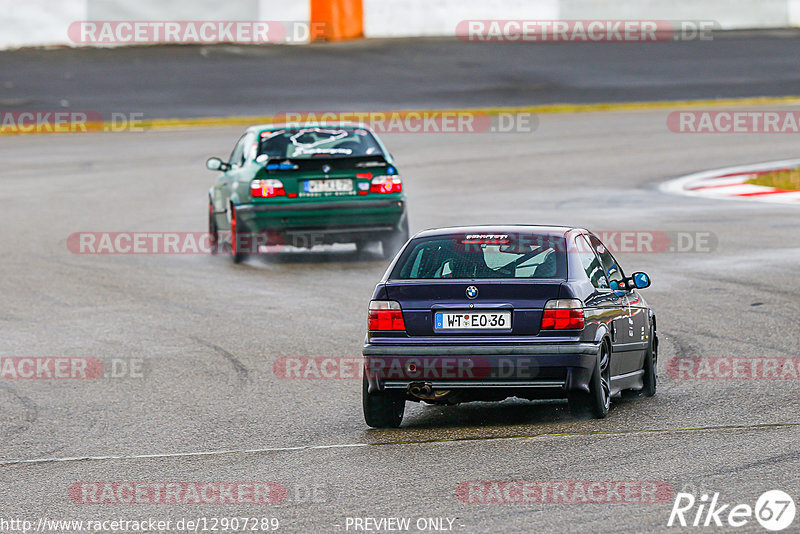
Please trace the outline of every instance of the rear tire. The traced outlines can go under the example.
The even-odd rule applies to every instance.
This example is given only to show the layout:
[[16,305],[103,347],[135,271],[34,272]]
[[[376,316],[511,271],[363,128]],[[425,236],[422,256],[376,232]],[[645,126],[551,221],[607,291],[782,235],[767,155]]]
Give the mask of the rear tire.
[[355,242],[357,253],[360,255],[364,254],[367,250],[370,244],[370,242],[366,240],[360,240]]
[[395,255],[409,239],[409,230],[408,219],[405,218],[398,229],[397,229],[389,236],[381,239],[382,247],[382,254],[384,259],[392,259]]
[[644,363],[643,387],[640,394],[645,397],[651,397],[655,395],[657,387],[657,368],[658,346],[658,339],[655,330],[651,325],[650,336],[650,341]]
[[597,419],[602,419],[606,417],[610,408],[610,351],[604,342],[601,347],[590,383],[590,394],[580,391],[570,392],[568,400],[570,410],[574,415],[583,416],[588,415]]
[[368,381],[365,376],[362,381],[362,405],[365,421],[367,425],[373,428],[396,428],[401,425],[404,413],[405,403],[405,399],[370,394],[368,390]]
[[247,258],[247,254],[242,251],[242,241],[240,235],[243,229],[237,221],[237,218],[235,208],[231,205],[231,230],[230,234],[231,244],[231,257],[234,264],[240,264]]

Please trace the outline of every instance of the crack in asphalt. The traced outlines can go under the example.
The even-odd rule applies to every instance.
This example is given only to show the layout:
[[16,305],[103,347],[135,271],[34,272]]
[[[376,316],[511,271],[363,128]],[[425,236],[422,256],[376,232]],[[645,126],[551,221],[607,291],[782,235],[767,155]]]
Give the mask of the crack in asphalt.
[[768,430],[800,427],[800,422],[785,422],[781,423],[772,423],[686,427],[647,429],[632,429],[597,431],[583,431],[497,436],[483,436],[452,438],[438,438],[415,440],[399,440],[382,442],[295,446],[252,449],[208,451],[135,455],[120,455],[50,458],[0,461],[0,466],[13,466],[68,462],[121,460],[160,459],[252,454],[280,452],[374,447],[378,446],[434,444],[439,443],[491,441],[588,436],[605,436],[638,435],[705,431]]

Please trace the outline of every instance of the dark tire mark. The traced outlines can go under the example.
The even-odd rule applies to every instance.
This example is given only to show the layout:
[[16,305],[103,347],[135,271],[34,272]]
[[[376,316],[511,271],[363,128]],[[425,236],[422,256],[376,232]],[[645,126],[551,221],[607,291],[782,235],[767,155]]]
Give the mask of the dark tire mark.
[[189,338],[198,343],[214,350],[232,364],[237,374],[238,379],[241,381],[245,381],[248,379],[249,371],[246,367],[235,355],[216,345],[199,338],[192,336]]

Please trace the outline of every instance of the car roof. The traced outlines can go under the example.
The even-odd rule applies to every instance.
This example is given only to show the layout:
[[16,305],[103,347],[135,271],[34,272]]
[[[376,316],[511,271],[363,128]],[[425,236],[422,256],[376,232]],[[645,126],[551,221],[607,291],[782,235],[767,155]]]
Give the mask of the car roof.
[[269,123],[250,126],[248,129],[249,132],[258,132],[283,129],[311,128],[320,127],[358,128],[365,129],[371,131],[368,125],[359,123],[342,121],[338,122],[334,121],[330,122],[312,121],[306,122],[302,121],[287,123]]
[[565,226],[539,225],[525,224],[516,224],[514,225],[484,225],[462,226],[435,228],[422,231],[416,234],[414,238],[422,238],[463,234],[511,234],[516,233],[543,234],[564,237],[568,233],[573,231],[586,232],[586,230],[580,228]]

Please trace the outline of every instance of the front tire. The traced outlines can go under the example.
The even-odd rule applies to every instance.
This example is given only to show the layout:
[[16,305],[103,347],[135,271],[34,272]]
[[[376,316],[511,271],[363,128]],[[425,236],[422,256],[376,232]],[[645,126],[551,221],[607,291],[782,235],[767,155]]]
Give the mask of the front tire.
[[218,229],[215,218],[213,203],[209,199],[209,216],[208,227],[210,247],[210,251],[212,255],[216,255],[219,250],[219,234]]
[[368,381],[365,376],[362,381],[362,404],[363,412],[366,424],[373,428],[396,428],[401,425],[404,413],[405,403],[405,399],[370,394],[368,390]]
[[604,342],[601,347],[590,383],[590,390],[588,394],[582,391],[571,392],[568,399],[570,411],[575,415],[583,416],[588,415],[597,419],[602,419],[606,417],[610,408],[610,351]]

